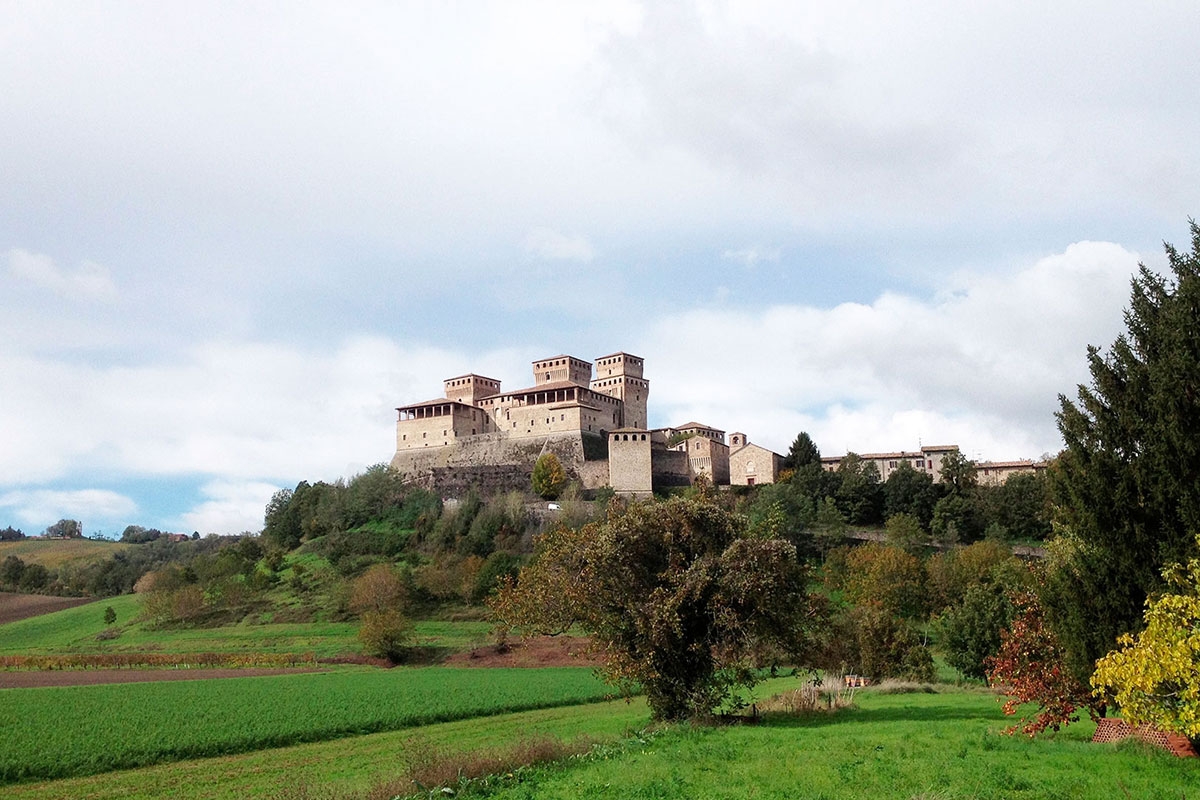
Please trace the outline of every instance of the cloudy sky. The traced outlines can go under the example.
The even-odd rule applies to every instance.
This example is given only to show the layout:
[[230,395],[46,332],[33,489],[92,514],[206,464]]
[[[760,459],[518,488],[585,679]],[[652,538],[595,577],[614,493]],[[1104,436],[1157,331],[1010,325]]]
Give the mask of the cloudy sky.
[[1200,37],[1200,8],[1190,2],[963,2],[529,3],[73,3],[0,0],[0,521],[34,534],[62,516],[82,519],[86,532],[116,535],[129,523],[200,533],[260,529],[264,504],[277,488],[353,474],[393,454],[395,406],[440,395],[441,379],[473,370],[524,387],[534,358],[565,352],[590,360],[620,349],[646,357],[652,426],[699,420],[781,451],[804,429],[827,455],[957,442],[974,459],[1016,459],[1057,451],[1056,398],[1086,380],[1085,347],[1115,338],[1137,261],[1163,270],[1162,241],[1187,245],[1187,219],[1200,213],[1200,104],[1195,103],[1195,43]]

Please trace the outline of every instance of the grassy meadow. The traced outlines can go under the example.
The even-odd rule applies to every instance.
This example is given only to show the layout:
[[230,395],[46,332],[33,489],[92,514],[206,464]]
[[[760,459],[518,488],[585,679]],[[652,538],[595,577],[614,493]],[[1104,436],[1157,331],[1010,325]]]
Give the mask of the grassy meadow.
[[[482,752],[549,736],[568,742],[584,737],[598,744],[592,753],[547,766],[506,768],[493,778],[453,787],[456,795],[505,798],[788,798],[934,800],[954,798],[1200,798],[1200,759],[1181,760],[1137,744],[1092,745],[1093,724],[1085,721],[1037,740],[1000,734],[1013,720],[1002,716],[997,696],[977,688],[942,686],[937,693],[890,694],[874,689],[858,691],[853,709],[795,717],[769,713],[756,725],[652,727],[645,702],[604,701],[609,692],[587,668],[496,669],[433,667],[383,669],[355,666],[319,673],[165,682],[0,690],[0,796],[16,798],[274,798],[278,800],[366,800],[387,784],[409,788],[408,775],[434,757],[471,765]],[[246,624],[154,631],[138,620],[139,598],[123,596],[0,625],[0,655],[124,652],[171,653],[312,653],[321,659],[360,652],[356,622]],[[416,644],[452,653],[487,641],[488,623],[426,620],[415,623]],[[798,686],[797,677],[770,679],[755,690],[754,700]],[[108,605],[117,613],[118,639],[97,641]]]
[[[1198,795],[1200,760],[1179,759],[1139,744],[1095,745],[1088,742],[1094,726],[1085,720],[1055,735],[1034,739],[1000,733],[1012,721],[1001,714],[996,696],[982,691],[945,687],[937,693],[886,694],[871,690],[858,692],[853,709],[798,717],[767,715],[761,724],[711,727],[672,726],[646,732],[650,714],[641,700],[595,703],[488,716],[221,757],[188,760],[65,780],[12,784],[2,790],[6,797],[46,800],[59,797],[148,798],[318,797],[351,800],[367,797],[372,786],[399,779],[432,749],[461,754],[465,764],[478,749],[499,747],[543,734],[569,740],[585,735],[602,744],[593,754],[550,766],[515,770],[471,787],[465,795],[502,798],[781,798],[903,800],[953,798],[1186,798]],[[758,696],[795,686],[795,679],[777,679],[760,688]]]
[[957,690],[945,693],[889,695],[865,690],[856,697],[857,708],[832,715],[768,719],[765,724],[717,728],[673,727],[642,746],[629,747],[614,756],[530,771],[521,781],[489,791],[488,798],[809,798],[813,800],[975,798],[1026,798],[1076,800],[1083,798],[1185,798],[1200,795],[1200,759],[1179,759],[1139,744],[1095,745],[1088,741],[1095,726],[1083,721],[1055,735],[1036,739],[1001,735],[1007,723],[993,694]]
[[27,563],[40,564],[48,569],[56,570],[65,565],[91,562],[110,557],[135,545],[113,541],[84,539],[46,539],[29,538],[21,540],[0,542],[0,561],[9,556],[15,556]]
[[[140,598],[134,594],[103,599],[74,608],[0,625],[0,655],[54,655],[72,653],[168,652],[179,653],[289,653],[327,659],[361,653],[357,622],[331,622],[243,624],[222,627],[157,630],[139,621]],[[486,641],[492,626],[487,622],[425,620],[414,623],[413,646],[449,652],[467,649]],[[103,621],[104,609],[111,606],[117,615],[118,639],[100,640],[96,637],[107,628]]]

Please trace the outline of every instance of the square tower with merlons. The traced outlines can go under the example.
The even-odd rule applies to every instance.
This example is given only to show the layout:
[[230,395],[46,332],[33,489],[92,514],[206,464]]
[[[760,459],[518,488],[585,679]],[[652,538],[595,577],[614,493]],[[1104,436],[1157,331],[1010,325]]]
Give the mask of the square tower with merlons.
[[619,352],[597,359],[595,363],[595,377],[591,382],[589,388],[596,392],[605,394],[622,400],[624,414],[622,427],[647,429],[647,406],[649,391],[649,382],[643,376],[644,359],[624,352]]

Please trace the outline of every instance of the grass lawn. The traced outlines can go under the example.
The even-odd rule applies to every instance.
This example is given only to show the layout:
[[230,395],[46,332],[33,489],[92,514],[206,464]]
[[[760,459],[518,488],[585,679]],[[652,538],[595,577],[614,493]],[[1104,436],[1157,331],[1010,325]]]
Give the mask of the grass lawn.
[[1200,759],[1181,759],[1131,743],[1116,746],[1091,744],[1092,723],[1079,723],[1055,736],[1035,740],[998,734],[1007,725],[994,696],[982,693],[883,695],[865,691],[857,696],[858,709],[828,717],[768,720],[764,725],[718,728],[676,727],[642,747],[627,750],[617,757],[534,771],[528,780],[486,794],[498,798],[809,798],[813,800],[983,798],[1183,798],[1200,794]]

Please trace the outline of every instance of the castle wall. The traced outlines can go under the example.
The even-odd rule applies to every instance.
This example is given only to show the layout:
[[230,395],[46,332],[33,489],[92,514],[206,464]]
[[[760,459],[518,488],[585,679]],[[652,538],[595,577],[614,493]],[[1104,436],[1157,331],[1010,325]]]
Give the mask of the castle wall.
[[649,495],[653,490],[653,470],[651,434],[644,430],[620,430],[609,433],[609,485],[620,494]]
[[[471,469],[495,466],[507,466],[529,474],[538,457],[545,452],[553,452],[560,460],[570,476],[579,480],[585,488],[597,488],[608,483],[606,461],[586,461],[587,454],[595,455],[603,450],[603,441],[596,437],[575,433],[520,437],[516,438],[500,433],[472,436],[452,441],[446,446],[398,450],[391,462],[391,466],[403,474],[416,480],[435,471],[451,469]],[[528,485],[510,487],[527,489]]]
[[655,449],[652,453],[652,460],[651,479],[654,486],[661,487],[687,486],[692,484],[692,471],[688,453],[665,449],[659,450]]

